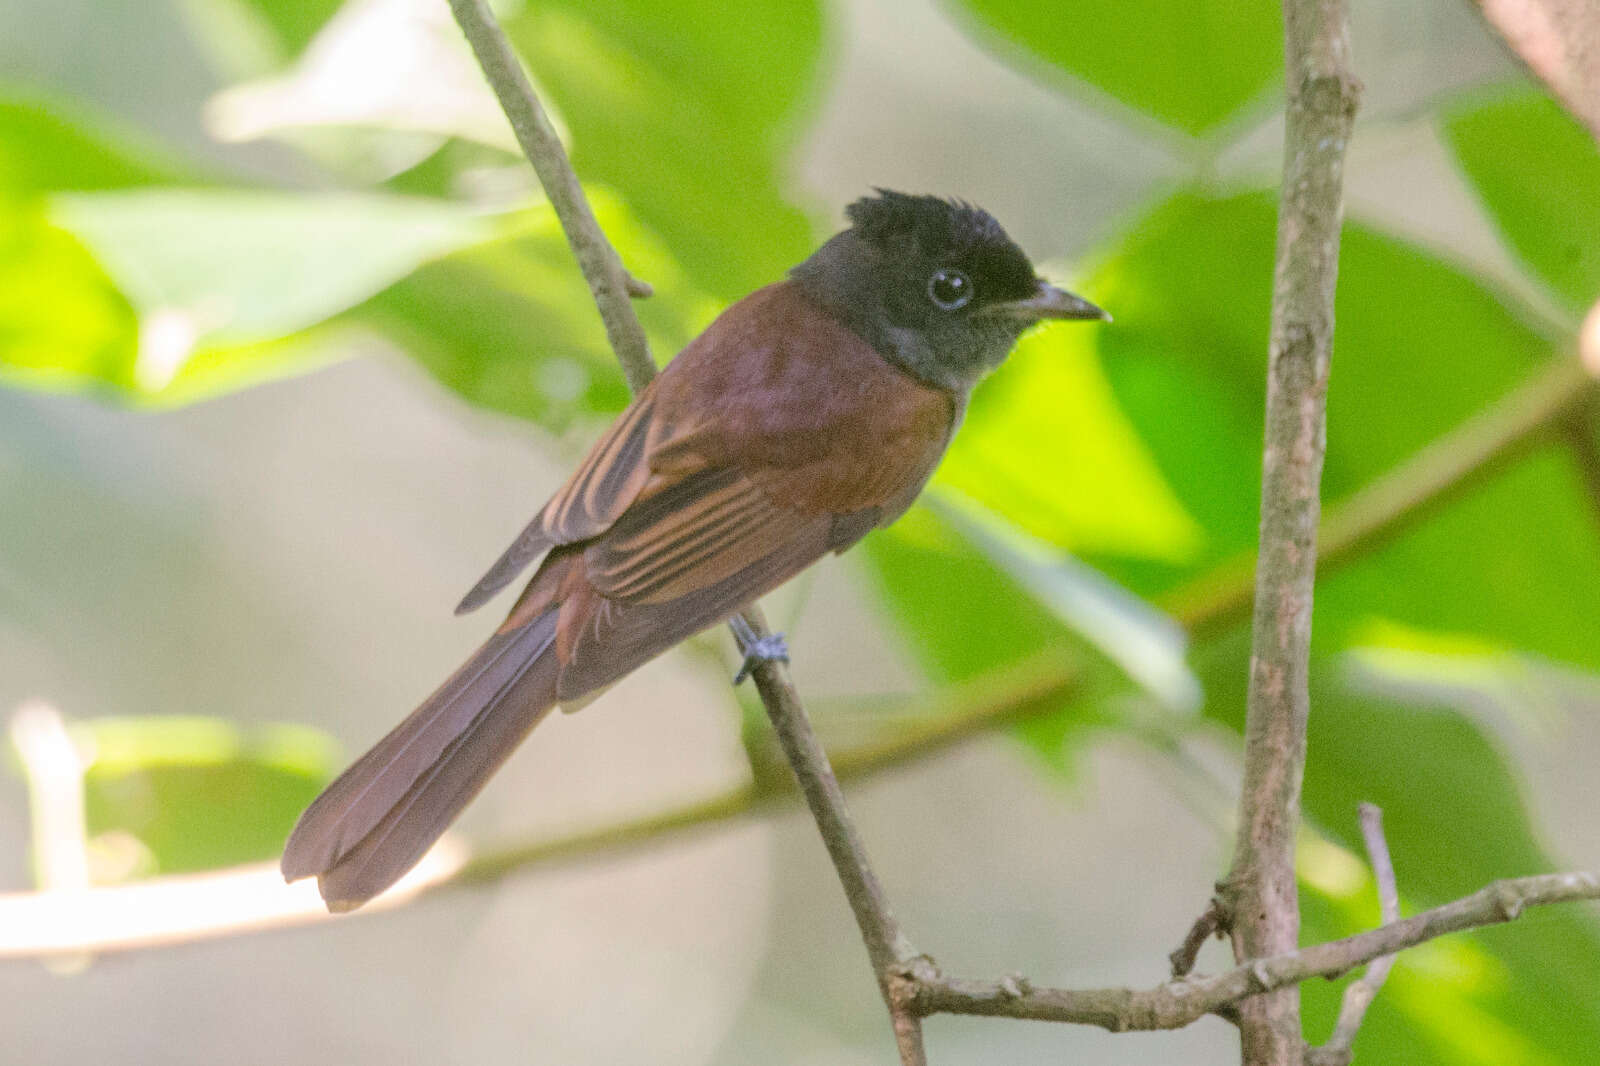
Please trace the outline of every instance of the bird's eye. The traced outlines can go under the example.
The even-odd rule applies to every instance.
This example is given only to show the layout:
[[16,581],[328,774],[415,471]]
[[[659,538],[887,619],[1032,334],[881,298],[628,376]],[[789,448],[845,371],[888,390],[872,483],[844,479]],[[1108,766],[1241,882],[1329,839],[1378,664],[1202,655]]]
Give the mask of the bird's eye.
[[966,305],[972,299],[973,287],[967,275],[955,270],[941,269],[931,276],[928,285],[928,294],[934,304],[945,311],[954,311]]

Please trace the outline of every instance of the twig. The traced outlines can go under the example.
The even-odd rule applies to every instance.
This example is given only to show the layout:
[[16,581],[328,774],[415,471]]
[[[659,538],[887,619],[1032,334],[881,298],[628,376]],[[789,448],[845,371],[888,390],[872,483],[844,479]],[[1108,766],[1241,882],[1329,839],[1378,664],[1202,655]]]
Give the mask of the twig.
[[[449,0],[453,12],[552,203],[592,291],[613,348],[635,394],[649,383],[655,372],[645,336],[629,301],[630,294],[643,291],[638,280],[630,278],[594,216],[576,175],[520,63],[485,0]],[[752,673],[767,712],[817,823],[854,913],[892,1020],[904,1066],[923,1066],[920,1023],[891,994],[891,970],[916,956],[897,926],[872,869],[823,748],[813,732],[787,668],[780,662],[768,661]],[[754,605],[740,615],[757,639],[769,635],[760,609]]]
[[[902,1062],[906,1066],[925,1065],[919,1017],[907,1010],[893,980],[899,970],[917,958],[917,952],[901,932],[869,860],[825,750],[815,734],[785,668],[779,662],[767,661],[756,667],[752,675],[783,750],[813,816],[840,879],[862,935],[891,1018]],[[759,637],[767,633],[764,616],[756,606],[743,613],[744,621]]]
[[1449,933],[1511,921],[1527,907],[1600,898],[1600,873],[1572,872],[1498,881],[1462,899],[1364,933],[1244,964],[1217,976],[1175,980],[1148,990],[1116,989],[1073,990],[1037,988],[1019,977],[980,981],[938,977],[920,982],[914,1004],[922,1014],[951,1013],[1088,1024],[1114,1031],[1176,1029],[1237,1002],[1243,1006],[1310,978],[1338,976],[1358,966]]
[[[1362,977],[1348,986],[1342,998],[1340,1012],[1331,1037],[1323,1046],[1307,1050],[1307,1066],[1349,1066],[1353,1056],[1353,1044],[1368,1008],[1381,990],[1393,965],[1395,955],[1387,954],[1372,960]],[[1377,887],[1382,923],[1387,926],[1399,921],[1399,897],[1395,873],[1383,829],[1381,809],[1371,804],[1362,804],[1359,811],[1360,825]]]
[[629,304],[630,295],[648,295],[648,285],[631,278],[597,221],[561,143],[512,48],[485,0],[449,0],[451,9],[549,199],[593,295],[610,342],[632,391],[640,391],[656,373],[646,334]]
[[1180,946],[1168,955],[1173,979],[1183,978],[1193,971],[1200,950],[1208,938],[1225,935],[1228,931],[1228,918],[1226,910],[1220,900],[1214,898],[1203,913],[1197,918]]
[[[1359,88],[1348,66],[1348,19],[1344,0],[1284,0],[1288,108],[1272,310],[1263,468],[1260,564],[1257,573],[1245,740],[1244,777],[1236,851],[1222,897],[1230,912],[1236,959],[1259,959],[1293,951],[1298,941],[1299,919],[1294,853],[1309,706],[1308,667],[1320,484],[1326,441],[1326,392],[1330,363],[1342,200],[1343,159],[1353,126]],[[1243,1066],[1298,1066],[1303,1048],[1297,987],[1290,986],[1241,1004],[1240,1025]]]

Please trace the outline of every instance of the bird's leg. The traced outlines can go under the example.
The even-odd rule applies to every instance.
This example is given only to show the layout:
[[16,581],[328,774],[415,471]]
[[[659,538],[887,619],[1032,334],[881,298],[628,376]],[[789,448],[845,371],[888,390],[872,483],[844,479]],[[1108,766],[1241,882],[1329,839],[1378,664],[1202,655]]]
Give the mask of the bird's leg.
[[741,615],[736,614],[729,621],[744,659],[732,682],[737,686],[746,680],[755,668],[767,662],[789,662],[789,653],[784,635],[778,632],[759,638]]

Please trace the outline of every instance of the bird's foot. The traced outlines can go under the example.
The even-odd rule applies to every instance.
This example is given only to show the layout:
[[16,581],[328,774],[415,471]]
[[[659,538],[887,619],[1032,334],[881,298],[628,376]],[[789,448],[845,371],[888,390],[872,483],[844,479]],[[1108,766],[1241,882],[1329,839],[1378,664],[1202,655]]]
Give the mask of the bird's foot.
[[730,622],[744,658],[740,668],[732,680],[735,686],[744,682],[757,667],[770,662],[789,663],[789,653],[785,636],[780,633],[758,636],[741,616],[735,615]]

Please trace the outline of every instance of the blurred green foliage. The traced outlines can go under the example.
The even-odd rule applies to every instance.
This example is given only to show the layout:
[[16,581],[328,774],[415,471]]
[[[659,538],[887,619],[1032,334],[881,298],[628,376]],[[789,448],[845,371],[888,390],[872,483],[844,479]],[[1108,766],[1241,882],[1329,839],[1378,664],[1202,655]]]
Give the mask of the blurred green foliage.
[[1588,132],[1545,95],[1524,86],[1489,92],[1484,99],[1470,98],[1443,116],[1444,130],[1458,160],[1482,196],[1484,204],[1521,260],[1575,312],[1586,310],[1600,289],[1600,250],[1594,235],[1600,232],[1600,157]]
[[1281,77],[1282,43],[1280,5],[1266,0],[1172,4],[1156,0],[1086,0],[1066,9],[1046,3],[1016,3],[1005,0],[961,0],[961,7],[990,31],[979,39],[1020,49],[1099,89],[1124,106],[1193,135],[1207,134],[1228,121]]
[[193,872],[233,864],[274,859],[298,816],[340,764],[336,746],[317,729],[284,724],[247,731],[214,717],[101,718],[80,724],[82,747],[91,754],[85,774],[86,828],[92,844],[137,841],[137,852],[116,854],[122,868],[110,871],[115,875]]
[[776,278],[807,254],[814,234],[809,219],[784,195],[782,179],[799,103],[809,95],[823,39],[821,10],[817,3],[763,0],[734,5],[688,4],[670,0],[557,0],[527,5],[506,27],[573,134],[573,162],[583,177],[612,187],[669,246],[687,273],[702,289],[728,301]]
[[[982,522],[924,505],[858,552],[923,669],[934,682],[963,681],[1049,651],[1084,681],[1072,702],[1018,731],[1053,774],[1100,730],[1139,729],[1240,731],[1249,636],[1238,621],[1199,632],[1187,662],[1205,695],[1201,721],[1174,711],[1127,649],[1178,656],[1172,623],[1103,598],[1068,551],[1148,601],[1196,610],[1179,592],[1200,587],[1254,545],[1275,215],[1274,191],[1195,173],[1139,212],[1094,255],[1081,288],[1117,314],[1114,327],[1037,332],[977,395],[936,486],[981,506]],[[450,131],[399,172],[362,180],[334,166],[323,189],[232,178],[34,93],[0,93],[0,383],[77,390],[136,404],[185,402],[319,364],[347,352],[351,332],[381,332],[468,402],[557,428],[620,408],[627,394],[550,211],[533,195],[474,196],[474,181],[510,161],[473,129]],[[1600,669],[1600,525],[1569,441],[1553,436],[1329,570],[1319,588],[1311,746],[1307,775],[1306,939],[1346,935],[1376,918],[1354,823],[1359,801],[1383,806],[1408,905],[1422,907],[1549,864],[1500,740],[1517,716],[1497,700],[1444,682],[1440,663],[1469,663],[1482,675]],[[791,154],[818,83],[826,29],[820,4],[765,0],[732,9],[667,0],[556,1],[510,8],[507,26],[564,126],[604,224],[631,266],[659,290],[639,311],[662,358],[679,348],[727,301],[782,275],[828,227],[794,202]],[[1521,85],[1481,87],[1433,105],[1442,138],[1531,283],[1563,309],[1542,312],[1443,255],[1354,217],[1344,236],[1325,490],[1330,509],[1502,399],[1551,360],[1569,358],[1578,317],[1600,290],[1600,151],[1546,96]],[[1227,143],[1272,96],[1281,71],[1278,5],[1260,2],[1024,4],[968,0],[952,13],[1006,59],[1137,124]],[[1407,955],[1357,1044],[1369,1060],[1438,1064],[1589,1063],[1600,1044],[1600,941],[1592,914],[1571,909]],[[164,870],[193,869],[267,854],[321,774],[194,725],[184,757],[153,741],[90,771],[90,822],[138,836]],[[339,8],[335,0],[271,3],[237,4],[287,66]],[[1338,985],[1307,986],[1308,1030],[1320,1037],[1336,1014]],[[1109,645],[1094,611],[1112,609],[1129,642]],[[416,137],[376,122],[363,136]]]

